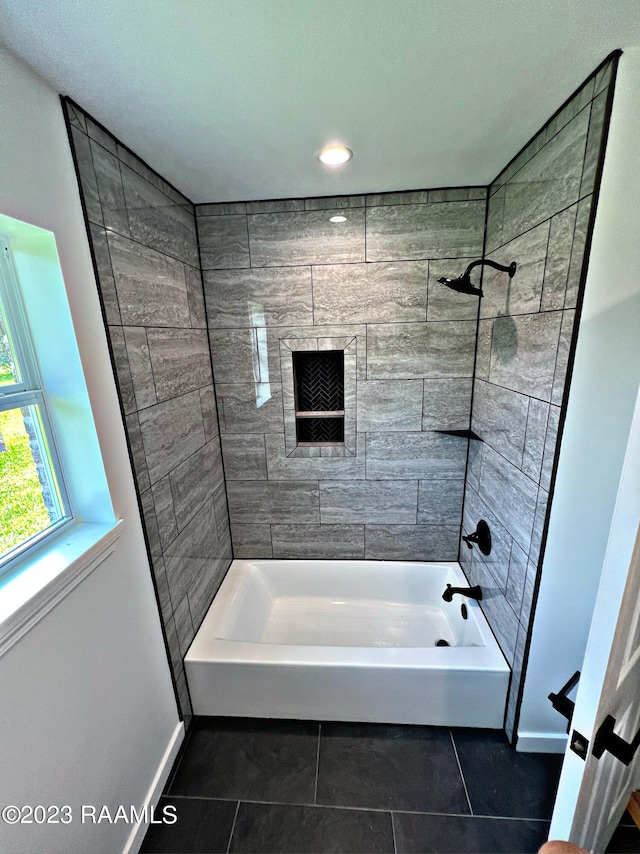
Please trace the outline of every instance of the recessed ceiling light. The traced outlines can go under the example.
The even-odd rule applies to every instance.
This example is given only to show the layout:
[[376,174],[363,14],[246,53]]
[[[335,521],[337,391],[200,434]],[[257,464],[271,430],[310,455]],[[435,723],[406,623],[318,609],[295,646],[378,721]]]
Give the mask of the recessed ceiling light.
[[345,163],[351,159],[353,155],[352,151],[344,146],[336,145],[332,145],[323,149],[319,156],[319,160],[326,165],[340,165]]
[[335,223],[341,223],[346,221],[347,219],[345,216],[341,215],[335,215],[330,218],[330,222]]

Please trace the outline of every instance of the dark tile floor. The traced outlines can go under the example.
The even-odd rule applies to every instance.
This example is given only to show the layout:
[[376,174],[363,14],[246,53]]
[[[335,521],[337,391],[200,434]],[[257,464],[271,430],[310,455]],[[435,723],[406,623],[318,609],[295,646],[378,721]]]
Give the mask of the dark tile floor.
[[[161,805],[175,806],[177,823],[150,827],[141,851],[162,854],[166,852],[244,852],[248,854],[346,852],[402,854],[480,852],[536,852],[546,840],[562,756],[516,753],[501,731],[369,724],[324,723],[218,718],[195,718],[170,778]],[[640,852],[640,832],[633,826],[620,827],[608,852]]]

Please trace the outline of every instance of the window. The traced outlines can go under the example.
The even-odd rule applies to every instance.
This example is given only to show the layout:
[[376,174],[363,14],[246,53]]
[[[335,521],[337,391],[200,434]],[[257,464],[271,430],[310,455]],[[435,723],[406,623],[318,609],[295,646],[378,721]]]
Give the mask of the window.
[[0,237],[0,570],[32,544],[70,518],[70,512],[37,362],[15,273],[8,241]]
[[[49,231],[0,214],[0,431],[2,438],[0,454],[0,587],[0,657],[113,552],[124,524],[115,518],[89,396],[84,377],[54,235]],[[107,359],[106,341],[91,341],[95,348],[102,346]]]

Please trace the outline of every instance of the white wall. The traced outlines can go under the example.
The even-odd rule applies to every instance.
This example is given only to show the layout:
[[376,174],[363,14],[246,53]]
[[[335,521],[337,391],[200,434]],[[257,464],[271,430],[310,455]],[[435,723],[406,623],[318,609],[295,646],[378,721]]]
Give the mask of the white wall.
[[125,824],[81,824],[77,814],[80,804],[142,806],[166,751],[180,728],[159,622],[126,446],[71,156],[58,94],[0,47],[0,212],[54,231],[116,516],[126,521],[117,551],[0,659],[0,804],[70,804],[76,813],[71,825],[0,826],[0,851],[115,852],[124,848],[132,827]]
[[554,737],[562,750],[567,722],[553,709],[546,696],[552,691],[557,691],[582,664],[640,379],[640,170],[637,165],[640,148],[640,48],[625,51],[620,61],[600,198],[598,206],[575,363],[534,626],[518,734],[521,749],[550,749]]

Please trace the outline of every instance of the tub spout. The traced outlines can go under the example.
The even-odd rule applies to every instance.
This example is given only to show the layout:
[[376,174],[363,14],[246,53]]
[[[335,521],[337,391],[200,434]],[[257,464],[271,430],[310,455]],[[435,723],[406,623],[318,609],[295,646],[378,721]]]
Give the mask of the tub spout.
[[453,587],[448,583],[446,588],[442,595],[443,599],[448,602],[451,602],[454,594],[457,593],[479,601],[483,599],[481,587],[478,585],[466,588]]

